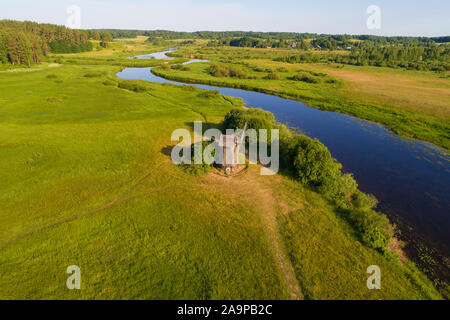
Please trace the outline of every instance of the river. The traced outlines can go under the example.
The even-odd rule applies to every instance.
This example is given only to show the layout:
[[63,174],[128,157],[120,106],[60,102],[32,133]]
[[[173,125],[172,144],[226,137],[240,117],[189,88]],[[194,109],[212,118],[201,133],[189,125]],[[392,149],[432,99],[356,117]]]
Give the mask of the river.
[[[418,256],[418,247],[423,244],[438,251],[432,254],[439,260],[444,256],[450,256],[449,248],[450,238],[450,154],[430,143],[400,137],[387,130],[384,126],[339,113],[323,111],[309,107],[301,102],[265,94],[237,89],[195,84],[197,87],[210,90],[219,90],[222,95],[242,98],[248,107],[256,107],[272,112],[278,121],[299,129],[310,137],[317,138],[327,146],[334,158],[343,164],[343,171],[353,173],[362,191],[374,194],[380,201],[378,209],[388,215],[392,221],[398,224],[402,232],[401,238],[408,241],[407,251],[412,255]],[[154,75],[149,68],[126,68],[117,74],[118,78],[139,80],[180,85],[193,85],[168,80]],[[169,50],[164,52],[140,56],[135,58],[146,58],[171,59],[164,54],[173,50]]]

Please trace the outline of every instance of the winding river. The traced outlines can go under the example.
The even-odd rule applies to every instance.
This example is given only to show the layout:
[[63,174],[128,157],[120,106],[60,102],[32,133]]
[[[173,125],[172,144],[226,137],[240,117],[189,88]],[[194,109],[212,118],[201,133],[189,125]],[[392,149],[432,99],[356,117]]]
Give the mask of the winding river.
[[[417,244],[417,239],[429,247],[437,249],[441,255],[450,256],[449,248],[450,238],[450,154],[430,143],[402,138],[392,133],[383,126],[343,114],[318,110],[307,106],[301,102],[265,94],[237,89],[195,84],[199,89],[218,90],[224,95],[242,98],[247,106],[260,108],[272,112],[278,121],[299,129],[307,135],[318,139],[327,146],[334,157],[343,164],[344,171],[353,173],[362,191],[374,194],[380,201],[379,209],[387,214],[402,229],[402,238]],[[126,68],[117,74],[118,78],[139,80],[180,85],[193,85],[168,80],[154,75],[149,68]],[[164,54],[169,51],[134,57],[143,58],[171,59]],[[418,251],[411,248],[412,255]],[[192,60],[187,63],[204,61]]]

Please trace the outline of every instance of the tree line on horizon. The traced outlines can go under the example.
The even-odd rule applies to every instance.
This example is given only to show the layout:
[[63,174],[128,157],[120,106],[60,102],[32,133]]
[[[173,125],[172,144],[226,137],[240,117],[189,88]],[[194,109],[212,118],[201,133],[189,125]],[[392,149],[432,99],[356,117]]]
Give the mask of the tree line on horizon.
[[333,62],[360,65],[386,66],[439,71],[449,70],[449,48],[450,36],[434,37],[393,37],[366,35],[333,35],[306,33],[280,32],[210,31],[182,32],[163,30],[154,30],[150,31],[140,30],[105,29],[76,30],[52,24],[43,24],[27,21],[0,20],[0,63],[20,64],[29,65],[40,62],[41,58],[51,53],[73,53],[93,50],[92,40],[99,41],[100,46],[106,48],[109,42],[117,38],[134,38],[140,35],[149,37],[148,41],[153,44],[161,44],[173,39],[209,39],[208,46],[228,46],[266,48],[293,48],[303,50],[335,50],[346,49],[351,50],[351,55],[312,55],[304,53],[298,55],[279,58],[287,62]]
[[400,68],[412,70],[425,70],[443,72],[450,70],[450,45],[446,44],[442,45],[430,44],[419,44],[414,42],[407,44],[399,44],[379,46],[369,42],[354,45],[351,49],[349,54],[341,54],[331,52],[327,54],[316,54],[309,52],[304,52],[294,55],[279,57],[273,60],[291,63],[332,63],[346,64],[360,66],[372,66],[383,67]]
[[450,36],[432,37],[389,36],[363,35],[339,34],[335,35],[329,34],[286,32],[265,32],[243,31],[202,31],[190,32],[163,30],[144,30],[110,29],[93,29],[88,31],[97,33],[106,32],[110,33],[113,39],[120,38],[134,38],[138,36],[146,36],[150,38],[159,38],[163,40],[190,39],[219,40],[226,40],[230,41],[236,38],[249,38],[261,40],[279,41],[284,40],[291,41],[295,41],[311,39],[318,39],[322,41],[326,40],[332,43],[340,43],[340,45],[350,43],[355,40],[365,41],[369,41],[374,44],[380,45],[395,44],[404,44],[412,42],[423,43],[445,43],[450,42]]

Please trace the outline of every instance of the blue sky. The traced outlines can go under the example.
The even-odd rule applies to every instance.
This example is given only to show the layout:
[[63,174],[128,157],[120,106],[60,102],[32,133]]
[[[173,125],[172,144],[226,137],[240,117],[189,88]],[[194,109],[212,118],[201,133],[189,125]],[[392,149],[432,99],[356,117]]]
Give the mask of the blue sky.
[[[352,0],[268,0],[163,0],[159,1],[147,0],[0,0],[0,19],[28,20],[66,25],[68,5],[78,5],[81,10],[81,28],[88,28],[161,29],[183,31],[214,30],[281,31],[323,33],[333,33],[426,36],[450,35],[450,1],[446,0]],[[367,15],[366,10],[369,5],[378,5],[381,10],[381,30],[369,30],[366,26]]]

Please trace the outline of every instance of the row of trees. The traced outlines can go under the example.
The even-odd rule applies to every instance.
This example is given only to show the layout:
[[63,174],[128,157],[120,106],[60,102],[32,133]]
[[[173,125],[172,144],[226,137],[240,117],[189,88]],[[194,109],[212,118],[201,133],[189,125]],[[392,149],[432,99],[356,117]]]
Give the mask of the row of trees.
[[266,47],[279,48],[285,48],[290,46],[299,49],[307,50],[310,49],[333,50],[357,47],[363,44],[367,46],[374,47],[404,46],[409,47],[432,47],[439,43],[444,43],[449,41],[450,37],[430,38],[394,37],[361,36],[339,35],[324,35],[316,36],[307,43],[304,38],[303,33],[293,38],[286,38],[276,36],[256,37],[251,37],[247,36],[238,38],[232,38],[212,40],[207,44],[210,46],[218,46],[225,45],[239,47],[251,47],[262,48]]
[[107,47],[109,42],[110,42],[115,38],[126,38],[126,35],[130,35],[130,39],[136,37],[135,33],[129,33],[131,34],[126,33],[126,30],[123,30],[123,32],[124,33],[118,32],[122,30],[88,30],[88,38],[92,40],[100,41],[100,46],[105,48]]
[[315,39],[313,39],[310,43],[310,47],[317,49],[325,49],[330,50],[343,49],[349,47],[350,47],[355,43],[348,39],[336,39],[336,37],[330,37],[332,36],[328,37],[322,37]]
[[[229,31],[218,32],[208,31],[186,32],[179,32],[163,30],[144,31],[134,30],[121,30],[124,32],[129,32],[133,34],[151,37],[159,37],[166,40],[183,39],[198,39],[221,40],[229,40],[236,38],[251,38],[267,40],[273,39],[278,40],[288,40],[289,42],[310,39],[316,39],[327,40],[331,42],[336,41],[339,45],[343,45],[354,42],[354,40],[360,40],[369,42],[380,45],[395,44],[403,44],[415,42],[416,44],[439,43],[450,42],[450,36],[427,38],[429,37],[412,37],[396,36],[390,37],[370,35],[352,35],[348,34],[338,35],[333,35],[309,33],[279,32],[261,32]],[[107,30],[115,33],[112,38],[116,38],[115,34],[119,34],[120,30]]]
[[344,58],[342,62],[359,65],[392,66],[405,67],[411,64],[420,68],[421,66],[425,68],[428,66],[433,68],[437,71],[441,71],[450,70],[450,46],[446,45],[407,45],[375,46],[365,44],[354,48],[349,56]]
[[15,64],[19,64],[32,65],[30,64],[39,62],[43,51],[43,44],[41,38],[35,35],[21,32],[16,33],[8,31],[0,30],[0,63],[4,64],[8,63]]
[[89,35],[87,31],[79,30],[74,30],[61,26],[46,24],[40,24],[28,21],[24,22],[5,20],[0,20],[0,62],[5,63],[30,65],[32,63],[39,62],[41,58],[51,52],[56,53],[65,53],[87,51],[92,50],[92,45],[88,39]]
[[305,63],[303,62],[322,63],[332,62],[362,66],[382,66],[386,67],[438,71],[446,71],[450,70],[450,45],[421,44],[391,45],[381,46],[368,43],[364,43],[353,47],[349,55],[338,54],[321,54],[303,53],[295,55],[276,58],[275,60],[292,63]]
[[101,34],[108,34],[112,37],[110,38],[112,39],[135,38],[140,35],[144,35],[144,31],[134,30],[130,30],[110,29],[91,29],[93,30],[88,30],[90,40],[91,39],[96,40],[100,40]]
[[155,30],[151,31],[144,31],[139,33],[145,36],[154,37],[160,37],[167,40],[182,39],[202,39],[219,40],[236,38],[243,37],[248,37],[262,39],[267,39],[274,38],[282,40],[297,39],[305,39],[317,36],[316,34],[304,33],[276,32],[261,32],[229,31],[218,32],[210,31],[184,32],[178,32],[163,30]]
[[239,38],[235,38],[218,40],[210,40],[206,45],[210,47],[225,46],[243,47],[266,48],[284,48],[293,47],[306,50],[308,49],[308,45],[307,45],[305,40],[301,39],[291,40],[280,39],[274,38],[269,38],[265,39],[248,37],[243,37]]
[[383,47],[392,48],[435,48],[437,43],[444,43],[448,37],[434,38],[419,38],[393,37],[357,36],[337,35],[335,36],[319,36],[314,38],[308,42],[300,37],[288,39],[284,39],[275,37],[268,37],[260,38],[247,36],[238,38],[215,39],[208,42],[208,46],[224,46],[245,47],[264,48],[268,47],[275,48],[285,48],[289,47],[304,50],[314,49],[325,50],[337,50],[364,46],[366,48],[379,48]]

